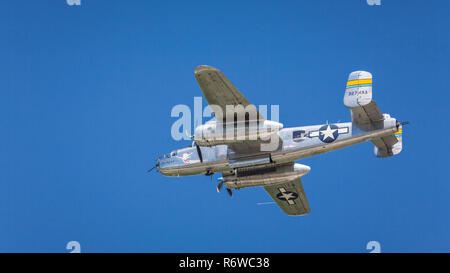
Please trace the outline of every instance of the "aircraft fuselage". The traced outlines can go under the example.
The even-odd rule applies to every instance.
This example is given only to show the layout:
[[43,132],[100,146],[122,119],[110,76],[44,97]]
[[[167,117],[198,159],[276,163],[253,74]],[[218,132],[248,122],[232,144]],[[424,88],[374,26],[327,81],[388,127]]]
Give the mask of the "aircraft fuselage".
[[201,163],[196,151],[196,147],[189,147],[173,151],[158,158],[156,166],[161,174],[168,176],[184,176],[204,174],[211,174],[217,172],[232,172],[234,168],[241,167],[262,166],[272,164],[282,164],[335,150],[363,142],[369,141],[373,138],[380,137],[394,133],[398,130],[398,124],[396,120],[387,115],[385,119],[382,127],[366,131],[359,129],[356,125],[351,122],[287,128],[282,129],[277,133],[282,141],[282,145],[277,149],[270,152],[254,154],[253,155],[245,154],[245,158],[242,158],[227,145],[218,145],[209,147],[205,146],[200,147],[203,157],[203,163]]

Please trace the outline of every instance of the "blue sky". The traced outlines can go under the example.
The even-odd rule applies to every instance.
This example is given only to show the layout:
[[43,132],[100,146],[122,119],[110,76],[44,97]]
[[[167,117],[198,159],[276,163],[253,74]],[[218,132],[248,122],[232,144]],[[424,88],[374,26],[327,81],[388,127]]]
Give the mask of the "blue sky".
[[[380,241],[382,252],[448,252],[450,243],[450,182],[448,176],[448,111],[450,24],[448,17],[449,1],[382,1],[381,6],[368,6],[365,0],[327,1],[120,1],[81,0],[81,6],[68,6],[65,0],[4,2],[0,11],[0,129],[0,252],[66,252],[66,242],[79,241],[83,252],[368,252],[365,248],[368,241]],[[313,168],[302,180],[312,211],[305,217],[288,217],[275,205],[257,206],[258,202],[272,201],[262,188],[239,190],[231,200],[224,191],[218,195],[209,177],[166,178],[156,172],[146,173],[158,155],[191,143],[171,140],[170,129],[175,119],[169,114],[175,104],[193,105],[193,97],[202,95],[193,75],[194,68],[202,63],[220,68],[253,104],[280,104],[280,121],[288,127],[350,120],[349,112],[342,102],[347,76],[353,70],[368,70],[374,75],[374,99],[382,111],[411,124],[403,129],[404,149],[400,155],[385,159],[375,158],[371,144],[367,143],[299,161]]]

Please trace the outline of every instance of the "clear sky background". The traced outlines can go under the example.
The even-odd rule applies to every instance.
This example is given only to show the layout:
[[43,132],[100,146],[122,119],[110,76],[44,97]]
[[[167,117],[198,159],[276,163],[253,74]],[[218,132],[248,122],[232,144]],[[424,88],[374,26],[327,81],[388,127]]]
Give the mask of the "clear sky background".
[[[380,6],[369,6],[365,0],[327,1],[144,1],[81,0],[81,6],[68,6],[65,0],[3,2],[0,13],[0,252],[66,252],[67,241],[80,241],[82,252],[366,252],[367,241],[380,241],[382,252],[450,252],[449,151],[449,91],[450,1],[382,1]],[[299,161],[313,168],[302,180],[312,211],[305,217],[288,217],[275,205],[255,205],[272,200],[261,187],[237,191],[231,200],[225,192],[218,194],[209,177],[167,178],[156,172],[146,173],[160,154],[191,144],[187,141],[175,142],[169,131],[175,119],[169,114],[175,104],[193,105],[194,97],[202,95],[192,72],[200,64],[212,65],[222,70],[253,104],[280,104],[280,121],[288,127],[350,120],[349,110],[342,103],[348,73],[355,70],[368,70],[374,75],[374,99],[382,111],[410,124],[403,129],[403,150],[400,155],[385,159],[375,158],[372,144],[366,143]]]

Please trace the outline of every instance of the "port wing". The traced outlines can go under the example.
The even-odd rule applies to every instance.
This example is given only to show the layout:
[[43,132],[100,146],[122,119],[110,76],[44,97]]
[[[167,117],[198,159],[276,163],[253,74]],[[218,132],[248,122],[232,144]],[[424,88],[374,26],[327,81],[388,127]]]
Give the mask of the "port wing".
[[310,211],[310,207],[303,188],[300,178],[281,184],[273,185],[264,187],[265,189],[272,198],[286,214],[293,216],[298,216],[308,214]]
[[[240,118],[246,123],[253,122],[263,122],[265,118],[256,108],[253,104],[251,104],[233,84],[221,71],[211,66],[201,65],[195,69],[194,74],[199,85],[213,113],[218,126],[222,126],[227,123],[235,127],[236,127]],[[236,153],[235,157],[242,155],[263,153],[282,148],[282,139],[278,137],[277,145],[269,146],[266,150],[262,151],[261,147],[261,143],[267,143],[271,140],[265,141],[259,140],[240,140],[235,143],[230,144],[228,147]],[[230,105],[234,107],[232,111]],[[227,113],[227,108],[230,109]],[[228,116],[228,123],[227,122],[227,114]]]

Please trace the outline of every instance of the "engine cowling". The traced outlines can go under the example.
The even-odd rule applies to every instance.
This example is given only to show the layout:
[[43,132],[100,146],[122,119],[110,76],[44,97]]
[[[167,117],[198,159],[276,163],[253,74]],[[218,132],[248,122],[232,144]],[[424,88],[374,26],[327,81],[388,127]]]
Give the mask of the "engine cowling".
[[222,178],[224,183],[227,188],[238,189],[247,187],[264,186],[283,183],[294,180],[303,176],[310,172],[311,168],[308,166],[301,164],[295,163],[295,164],[273,167],[249,168],[238,169],[234,175],[226,176]]
[[195,128],[194,135],[194,140],[201,146],[209,146],[234,143],[247,140],[269,140],[272,135],[277,133],[285,126],[281,123],[269,120],[265,120],[262,122],[247,122],[225,123],[218,123],[215,121],[210,121]]

